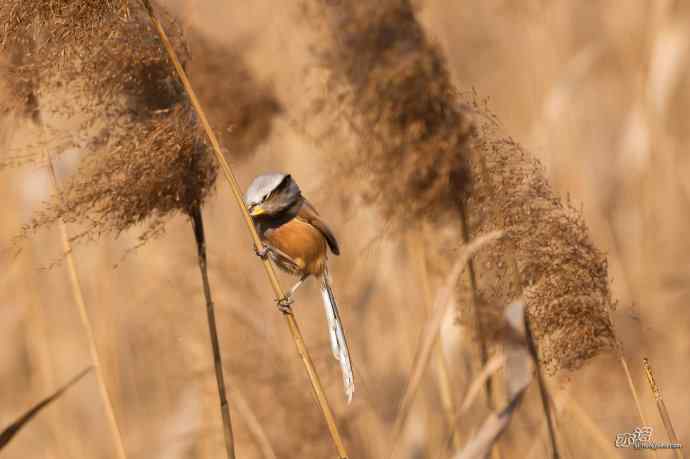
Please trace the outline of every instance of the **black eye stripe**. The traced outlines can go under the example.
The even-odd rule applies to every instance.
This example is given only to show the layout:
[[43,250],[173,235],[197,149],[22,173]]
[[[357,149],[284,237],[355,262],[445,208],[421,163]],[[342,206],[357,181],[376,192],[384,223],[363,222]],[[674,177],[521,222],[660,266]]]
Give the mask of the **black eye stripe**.
[[288,174],[289,175],[285,175],[285,176],[281,181],[275,188],[274,191],[284,188],[290,181],[291,180],[291,176]]
[[274,193],[283,189],[289,183],[291,179],[291,174],[290,176],[289,174],[284,177],[278,185],[266,195],[263,197],[262,202],[268,200]]

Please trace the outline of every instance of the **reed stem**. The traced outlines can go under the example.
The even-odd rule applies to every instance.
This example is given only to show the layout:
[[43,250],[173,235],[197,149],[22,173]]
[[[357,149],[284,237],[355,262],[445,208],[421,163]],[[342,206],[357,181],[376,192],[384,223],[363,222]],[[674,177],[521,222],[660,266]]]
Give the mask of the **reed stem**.
[[[679,440],[676,433],[671,420],[662,395],[661,390],[656,381],[651,367],[648,358],[643,358],[643,365],[650,389],[654,396],[660,416],[664,425],[669,441],[675,444],[680,444]],[[676,458],[683,459],[683,455],[680,448],[673,449]]]
[[[459,430],[454,420],[454,415],[457,409],[453,393],[451,380],[445,354],[443,348],[442,343],[438,342],[435,346],[436,361],[438,368],[438,382],[440,395],[448,428],[451,433],[453,448],[459,450],[461,446],[460,439]],[[426,315],[425,319],[428,320],[431,313],[430,310],[433,304],[429,275],[427,268],[427,256],[426,249],[423,242],[425,237],[414,239],[410,236],[410,245],[414,253],[414,257],[417,263],[418,274],[423,292],[424,310]],[[421,227],[419,230],[424,237],[425,235],[425,228]]]
[[[127,459],[120,429],[115,416],[112,400],[108,391],[95,340],[95,335],[88,314],[79,277],[77,271],[69,235],[65,222],[59,218],[59,226],[63,249],[66,259],[73,299],[76,303],[89,348],[90,359],[96,371],[98,390],[103,402],[109,429],[113,438],[113,442],[115,446],[117,459]],[[51,183],[56,194],[60,195],[60,186],[51,156],[48,151],[44,151]],[[36,123],[41,130],[41,135],[44,142],[46,138],[46,128],[41,115],[37,108]]]
[[[115,415],[112,401],[105,382],[105,377],[100,360],[95,341],[95,337],[86,307],[82,289],[73,255],[72,248],[65,222],[60,218],[59,225],[63,248],[65,254],[72,292],[74,300],[77,305],[89,348],[90,359],[96,371],[99,393],[103,402],[109,428],[111,432],[116,451],[116,458],[121,459],[127,459],[121,433]],[[59,193],[59,186],[54,166],[49,155],[47,161],[52,184],[57,193]]]
[[[472,311],[475,328],[478,338],[478,352],[480,360],[480,368],[485,367],[488,361],[488,349],[479,312],[479,304],[480,300],[475,268],[473,260],[469,259],[467,268],[471,294]],[[470,236],[469,223],[467,215],[467,210],[464,202],[460,200],[459,208],[463,243],[468,244]],[[485,391],[487,407],[492,411],[495,409],[492,379],[488,378],[485,383]]]
[[552,455],[552,459],[558,459],[561,457],[558,446],[556,436],[556,431],[555,420],[551,413],[550,404],[549,402],[550,398],[548,393],[539,361],[535,343],[527,317],[525,314],[525,325],[527,336],[528,349],[533,359],[536,369],[536,377],[538,384],[543,409],[547,425]]
[[235,452],[233,432],[225,386],[223,368],[215,316],[215,309],[212,297],[210,284],[208,276],[206,245],[205,235],[202,214],[200,206],[196,204],[190,212],[196,242],[198,258],[198,263],[202,279],[204,296],[205,296],[208,325],[212,348],[216,379],[223,425],[223,431],[227,457],[230,459],[235,459]]
[[[230,166],[224,158],[218,139],[211,127],[198,99],[170,41],[162,25],[158,19],[149,0],[141,0],[149,15],[150,19],[160,38],[184,88],[188,95],[203,128],[211,144],[213,152],[229,185],[256,248],[261,250],[263,245],[254,226],[252,219],[244,203],[240,186]],[[288,310],[284,314],[287,324],[310,381],[314,393],[321,410],[340,459],[347,459],[348,456],[341,436],[336,425],[334,416],[327,399],[324,390],[305,344],[297,322],[292,311]],[[270,260],[266,259],[263,263],[265,271],[275,295],[278,300],[285,300],[286,298]]]
[[[527,313],[525,313],[525,326],[528,349],[534,362],[536,375],[543,409],[548,429],[549,438],[553,459],[557,459],[561,458],[556,437],[556,428],[555,419],[551,412],[550,405],[550,397],[547,389],[537,351],[536,342],[532,333]],[[511,256],[513,274],[517,284],[522,289],[524,284],[522,280],[516,258]]]

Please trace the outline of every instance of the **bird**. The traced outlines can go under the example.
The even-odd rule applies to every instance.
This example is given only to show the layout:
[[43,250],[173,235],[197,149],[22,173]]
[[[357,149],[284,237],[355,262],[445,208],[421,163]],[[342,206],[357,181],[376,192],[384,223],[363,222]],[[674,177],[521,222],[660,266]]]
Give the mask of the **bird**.
[[306,279],[311,276],[319,281],[322,299],[328,323],[331,348],[333,354],[340,364],[345,394],[349,404],[352,400],[354,389],[354,379],[349,350],[338,308],[333,292],[327,263],[329,250],[336,256],[340,254],[339,245],[333,233],[310,202],[303,196],[299,187],[290,174],[275,172],[257,176],[251,183],[244,196],[245,204],[264,247],[255,251],[262,258],[269,257],[281,270],[300,278],[283,299],[278,300],[278,306],[284,312],[289,312],[293,296]]

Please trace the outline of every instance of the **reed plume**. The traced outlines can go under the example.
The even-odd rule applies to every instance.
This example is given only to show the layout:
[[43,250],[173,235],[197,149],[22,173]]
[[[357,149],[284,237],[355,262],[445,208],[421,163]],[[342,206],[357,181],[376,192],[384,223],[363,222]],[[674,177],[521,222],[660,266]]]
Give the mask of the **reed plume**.
[[317,19],[312,22],[321,29],[321,37],[326,45],[316,48],[317,57],[330,74],[328,99],[320,100],[318,106],[333,107],[333,102],[345,104],[349,122],[367,147],[359,149],[345,166],[353,169],[361,179],[360,190],[367,202],[374,203],[391,222],[401,224],[422,219],[436,220],[454,211],[458,201],[468,186],[468,140],[473,127],[462,113],[462,108],[452,103],[454,91],[445,62],[437,47],[429,42],[407,1],[360,2],[356,4],[322,1],[327,7],[323,12],[316,10]]
[[[506,237],[489,250],[476,256],[476,290],[479,327],[490,339],[500,321],[501,307],[524,294],[531,330],[537,342],[540,360],[548,371],[579,368],[587,359],[614,346],[614,336],[608,312],[615,306],[610,296],[605,257],[594,247],[580,213],[553,193],[537,160],[501,132],[492,114],[471,95],[460,94],[452,85],[443,54],[426,37],[409,0],[384,0],[374,4],[320,1],[318,21],[324,45],[319,48],[318,57],[329,74],[329,94],[339,95],[321,106],[338,109],[360,139],[359,153],[350,153],[353,167],[367,172],[357,188],[364,201],[374,203],[395,227],[405,227],[410,221],[427,220],[438,230],[427,242],[433,250],[450,245],[440,236],[446,233],[474,238],[493,230],[505,230]],[[465,309],[462,320],[472,322]]]
[[[483,300],[491,303],[523,293],[528,306],[530,330],[537,343],[540,360],[550,374],[560,369],[575,370],[596,354],[615,348],[615,338],[609,313],[616,306],[610,295],[606,257],[593,245],[581,213],[571,205],[557,197],[546,180],[540,163],[513,140],[501,136],[496,123],[488,117],[482,117],[475,147],[481,160],[473,164],[473,190],[468,199],[471,234],[480,234],[495,228],[504,228],[507,236],[501,243],[477,257],[477,265],[490,268],[478,271],[478,281]],[[482,209],[473,213],[471,209]]]
[[[42,31],[27,59],[18,62],[8,71],[13,87],[31,87],[45,103],[40,109],[45,115],[58,117],[59,121],[72,117],[80,120],[77,129],[48,125],[52,135],[50,147],[57,154],[76,148],[83,151],[77,172],[67,179],[59,199],[52,200],[25,228],[26,236],[63,218],[68,223],[81,222],[85,228],[74,239],[94,237],[107,232],[116,234],[141,224],[146,225],[140,236],[142,242],[160,233],[169,219],[176,214],[188,214],[203,203],[213,189],[217,176],[217,165],[206,151],[208,147],[189,102],[139,2],[78,2],[63,0],[37,2],[8,2],[0,10],[4,25],[2,43],[5,50],[30,46],[25,36],[38,28]],[[233,157],[246,158],[271,133],[271,119],[281,108],[270,89],[253,78],[237,53],[204,39],[197,33],[192,34],[192,44],[199,62],[191,61],[190,48],[179,26],[167,15],[162,16],[179,56],[200,77],[202,93],[209,99],[232,96],[237,103],[215,104],[212,115],[224,129]],[[229,74],[223,87],[219,88],[209,79],[216,77],[215,71]],[[38,157],[43,144],[24,148]],[[56,103],[40,94],[63,95]],[[21,99],[30,98],[19,92]]]
[[[104,233],[118,234],[138,224],[147,224],[141,235],[142,241],[160,233],[166,221],[177,213],[189,211],[202,203],[212,189],[217,175],[215,164],[204,152],[205,146],[186,98],[171,70],[159,42],[149,27],[141,10],[135,3],[78,2],[64,1],[10,2],[8,16],[0,16],[7,26],[1,42],[5,48],[22,45],[31,50],[29,57],[14,68],[15,80],[33,81],[36,97],[42,100],[41,112],[50,135],[49,149],[55,156],[76,147],[82,154],[76,173],[67,178],[59,196],[55,196],[25,227],[23,235],[28,237],[41,227],[49,226],[61,219],[67,223],[81,222],[85,228],[72,239],[94,238]],[[67,118],[79,118],[79,125],[62,128],[49,120],[57,117],[60,122]],[[176,43],[183,50],[183,39],[177,28]],[[25,36],[35,37],[34,44],[28,44]],[[31,34],[34,27],[41,32]]]

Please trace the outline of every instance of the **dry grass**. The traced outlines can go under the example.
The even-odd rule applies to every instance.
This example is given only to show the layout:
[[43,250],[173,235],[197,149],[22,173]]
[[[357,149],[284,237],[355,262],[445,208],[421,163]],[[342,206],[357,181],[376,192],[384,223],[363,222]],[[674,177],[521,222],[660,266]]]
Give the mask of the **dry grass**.
[[[419,116],[423,100],[402,97],[383,107],[372,101],[387,89],[362,81],[357,92],[342,89],[350,78],[344,69],[337,85],[317,68],[323,63],[308,47],[320,33],[288,4],[259,0],[255,2],[195,2],[186,67],[242,185],[259,172],[278,169],[291,172],[342,243],[342,255],[329,260],[360,387],[351,406],[343,403],[317,291],[309,282],[297,293],[296,314],[351,457],[380,458],[390,454],[389,438],[427,319],[416,253],[400,240],[401,233],[424,244],[430,294],[436,295],[463,241],[452,195],[443,186],[452,170],[463,170],[470,238],[497,227],[509,235],[474,258],[481,306],[489,325],[498,320],[502,301],[527,288],[542,342],[541,357],[562,370],[544,377],[554,399],[567,394],[558,422],[558,445],[565,458],[610,454],[616,433],[630,431],[641,422],[616,355],[591,355],[608,344],[612,321],[634,384],[645,388],[642,357],[649,357],[680,443],[690,444],[688,376],[680,363],[688,351],[687,270],[690,248],[687,238],[688,110],[688,5],[674,1],[659,21],[643,3],[504,2],[427,0],[403,18],[410,30],[424,33],[423,50],[435,49],[436,61],[412,51],[421,40],[412,32],[408,48],[359,49],[363,65],[338,64],[366,74],[371,65],[391,81],[390,91],[416,86],[424,75],[443,75],[447,82],[426,88],[430,101],[451,100],[466,135],[453,142],[440,111],[428,112],[440,129],[415,130],[413,120],[392,116],[398,110]],[[184,209],[165,216],[165,232],[120,261],[148,227],[146,220],[114,236],[106,231],[96,243],[75,245],[75,254],[107,382],[129,455],[157,458],[221,458],[225,452],[196,260]],[[0,382],[0,426],[4,426],[89,363],[86,341],[74,328],[78,320],[64,269],[40,270],[62,256],[58,233],[40,231],[24,242],[24,252],[12,259],[12,239],[49,197],[37,143],[38,131],[20,120],[36,113],[25,91],[2,86],[1,105],[26,107],[24,114],[2,118],[0,161],[12,158],[28,166],[1,169],[0,192],[4,205],[0,228]],[[252,245],[234,210],[227,207],[225,183],[216,182],[217,192],[204,195],[208,266],[229,388],[237,388],[252,414],[232,417],[238,457],[259,458],[268,454],[254,419],[277,457],[331,457],[334,451],[281,318],[274,311],[263,273],[245,259]],[[95,385],[79,384],[30,422],[1,454],[10,458],[108,458],[113,453]],[[452,458],[449,427],[436,371],[424,372],[397,447],[401,458]],[[504,457],[547,457],[548,439],[536,385],[531,385],[499,441]],[[38,92],[47,105],[47,128],[67,146],[55,165],[63,183],[89,154],[89,139],[71,137],[74,128],[88,123],[89,115],[63,116],[66,90],[45,83]],[[454,315],[444,318],[437,346],[444,348],[453,395],[460,406],[477,372],[476,349],[466,315],[453,326]],[[465,446],[489,414],[480,391],[454,425]],[[414,182],[408,163],[390,160],[418,152],[428,172],[437,160],[446,175]],[[653,395],[641,389],[639,406],[655,429],[655,441],[666,440]],[[355,119],[357,100],[376,104],[382,117],[377,137],[365,135],[374,118]],[[219,48],[217,64],[194,67],[201,41]],[[226,114],[213,112],[242,105],[241,94],[266,95],[274,101]],[[243,121],[256,119],[257,142],[240,153]],[[500,370],[493,375],[496,407],[503,407],[507,398]],[[424,236],[400,226],[409,219],[425,220]],[[465,279],[455,301],[464,313],[470,294]],[[74,235],[89,230],[89,220],[69,224]],[[258,84],[235,92],[224,87],[237,79],[239,89],[250,79]],[[314,144],[291,129],[296,124],[319,142]],[[454,155],[434,155],[447,140]],[[639,452],[615,449],[620,458],[637,457]],[[396,73],[382,70],[388,60],[397,62]],[[393,149],[403,137],[416,147]],[[175,18],[180,2],[165,0]],[[314,115],[312,102],[331,101]],[[583,339],[571,348],[568,333]],[[408,126],[407,138],[397,133],[397,126]],[[368,23],[385,16],[382,8]],[[273,112],[273,124],[260,117]],[[484,151],[485,166],[475,159]],[[414,189],[419,201],[405,194]]]

